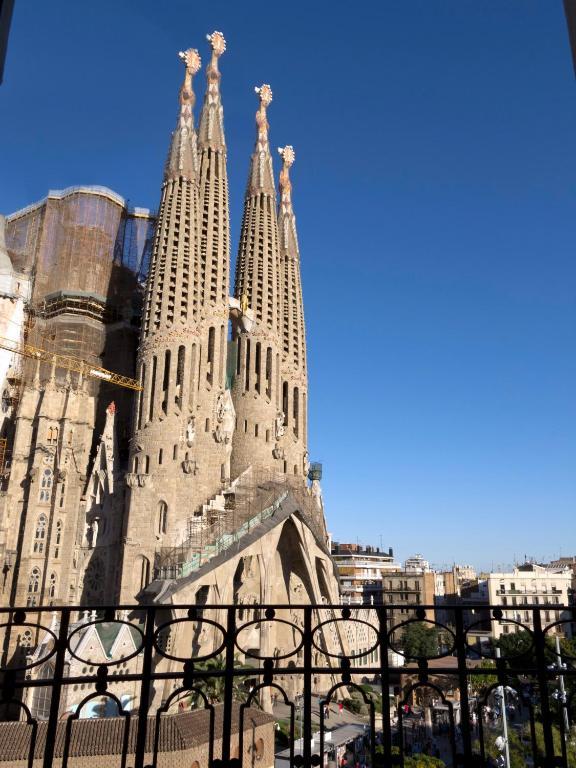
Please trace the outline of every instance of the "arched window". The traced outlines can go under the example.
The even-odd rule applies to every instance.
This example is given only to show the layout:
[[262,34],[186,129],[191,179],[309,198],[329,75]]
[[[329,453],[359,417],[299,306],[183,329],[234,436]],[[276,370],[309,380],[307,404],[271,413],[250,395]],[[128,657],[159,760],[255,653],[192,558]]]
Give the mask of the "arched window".
[[150,382],[151,387],[150,387],[148,418],[149,422],[153,419],[154,413],[154,406],[155,394],[157,382],[156,381],[158,364],[156,355],[153,358],[151,379]]
[[30,575],[29,579],[28,588],[28,594],[27,605],[32,606],[36,605],[37,597],[38,593],[40,589],[40,585],[41,573],[39,568],[33,568]]
[[38,517],[34,537],[33,552],[37,554],[43,553],[44,549],[46,535],[47,523],[47,518],[43,513]]
[[62,538],[62,533],[63,525],[61,520],[58,520],[56,524],[55,531],[55,541],[54,558],[58,559],[59,555],[59,551]]
[[288,411],[289,407],[288,396],[288,383],[283,381],[282,388],[282,408],[284,415],[284,426],[288,426],[289,415]]
[[272,348],[268,346],[266,354],[266,366],[265,370],[266,384],[266,396],[271,400],[272,392]]
[[162,390],[163,394],[162,401],[162,409],[165,415],[168,413],[168,394],[171,377],[171,350],[165,350],[164,365],[162,384]]
[[213,382],[215,349],[215,328],[210,326],[209,331],[208,339],[207,356],[207,367],[206,372],[207,380],[210,384]]
[[261,342],[257,342],[255,350],[255,389],[259,394],[261,390]]
[[[33,690],[32,701],[32,716],[41,720],[48,720],[50,713],[50,708],[52,692],[52,686],[47,685],[38,687]],[[38,679],[50,680],[54,675],[54,666],[50,663],[46,663],[41,667],[38,675]]]
[[51,497],[51,492],[53,480],[53,473],[51,469],[45,467],[42,471],[39,495],[39,502],[49,502]]
[[182,406],[182,393],[184,377],[185,359],[185,347],[181,345],[178,349],[178,353],[176,374],[176,378],[174,398],[176,404],[180,409]]
[[141,378],[141,385],[143,389],[142,391],[138,393],[138,405],[137,428],[139,429],[141,428],[142,420],[142,415],[144,402],[144,388],[146,384],[146,367],[143,363],[142,367]]
[[158,531],[159,535],[166,534],[167,530],[167,518],[168,508],[166,502],[160,500],[158,507]]
[[293,395],[293,426],[294,434],[297,438],[299,435],[299,388],[294,386]]
[[56,594],[56,590],[57,578],[55,573],[52,573],[50,577],[49,586],[49,596],[50,598],[54,598]]
[[104,564],[101,558],[96,556],[91,559],[86,569],[84,576],[84,582],[85,596],[89,599],[100,599],[105,585],[105,569]]
[[144,556],[140,556],[140,590],[144,589],[149,583],[150,579],[150,561]]

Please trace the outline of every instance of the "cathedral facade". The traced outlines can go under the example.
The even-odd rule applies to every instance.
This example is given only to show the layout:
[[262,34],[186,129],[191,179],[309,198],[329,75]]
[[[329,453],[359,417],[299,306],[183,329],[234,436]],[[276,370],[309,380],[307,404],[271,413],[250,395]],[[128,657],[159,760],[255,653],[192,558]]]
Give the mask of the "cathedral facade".
[[[3,605],[98,605],[115,602],[210,603],[337,602],[338,588],[329,551],[318,472],[310,472],[307,441],[307,365],[299,250],[290,174],[296,156],[291,145],[279,149],[282,164],[277,195],[267,119],[273,93],[267,84],[257,87],[255,147],[250,159],[234,281],[231,292],[229,204],[220,61],[227,47],[221,32],[208,36],[211,50],[206,73],[206,90],[196,128],[194,79],[202,65],[194,48],[180,54],[184,68],[176,125],[167,154],[157,217],[142,209],[128,209],[120,197],[105,188],[72,188],[6,218],[5,261],[22,280],[11,310],[19,323],[0,343],[7,360],[4,382],[2,436],[6,447],[0,501],[0,557],[4,557]],[[132,389],[113,387],[113,372],[134,378]]]

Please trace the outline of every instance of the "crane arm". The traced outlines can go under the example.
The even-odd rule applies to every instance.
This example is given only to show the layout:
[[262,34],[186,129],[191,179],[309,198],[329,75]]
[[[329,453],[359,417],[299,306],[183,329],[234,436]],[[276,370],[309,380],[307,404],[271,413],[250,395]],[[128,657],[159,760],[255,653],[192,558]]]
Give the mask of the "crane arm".
[[81,359],[56,353],[22,342],[0,337],[0,348],[42,362],[48,363],[58,367],[77,372],[81,375],[138,391],[142,391],[142,387],[138,381],[98,366],[93,365]]

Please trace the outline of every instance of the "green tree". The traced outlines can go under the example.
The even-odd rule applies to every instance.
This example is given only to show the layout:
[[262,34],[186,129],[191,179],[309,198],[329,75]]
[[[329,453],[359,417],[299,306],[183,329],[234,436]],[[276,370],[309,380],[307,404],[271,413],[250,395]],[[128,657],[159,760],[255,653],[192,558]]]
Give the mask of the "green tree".
[[[435,757],[423,754],[412,756],[404,756],[404,764],[405,768],[445,768],[446,764],[443,760]],[[376,748],[376,768],[379,768],[384,765],[382,761],[384,749],[381,745]],[[392,747],[392,754],[397,757],[400,753],[399,747]]]
[[[226,682],[226,677],[223,673],[226,669],[226,663],[223,656],[217,656],[206,661],[197,663],[195,666],[198,671],[215,673],[206,678],[196,679],[193,686],[201,690],[211,704],[219,703],[223,702],[224,698]],[[233,697],[235,701],[246,701],[248,692],[242,683],[242,678],[235,677],[233,681]],[[193,708],[203,705],[201,697],[193,692],[190,698],[190,703]],[[257,707],[258,702],[254,703]]]
[[[498,682],[498,677],[494,674],[470,674],[470,684],[475,694],[481,696],[492,686]],[[489,659],[483,659],[479,665],[479,668],[484,669],[496,669],[496,665],[495,662]]]
[[404,628],[401,643],[403,651],[407,657],[424,657],[428,658],[437,656],[439,652],[439,642],[438,629],[434,626],[430,625],[425,622],[418,621],[407,624]]
[[[529,724],[525,724],[520,734],[514,729],[508,730],[510,761],[510,768],[525,768],[528,756],[533,758]],[[538,754],[536,764],[541,764],[545,754],[544,748],[543,725],[539,722],[535,722],[536,740]],[[496,731],[486,733],[485,742],[486,754],[495,759],[500,753],[495,745]],[[552,731],[555,753],[558,757],[561,753],[561,734],[559,729],[553,724]],[[568,764],[571,766],[576,764],[576,752],[573,746],[568,743],[567,748]],[[479,751],[479,745],[477,741],[474,746],[475,751]]]

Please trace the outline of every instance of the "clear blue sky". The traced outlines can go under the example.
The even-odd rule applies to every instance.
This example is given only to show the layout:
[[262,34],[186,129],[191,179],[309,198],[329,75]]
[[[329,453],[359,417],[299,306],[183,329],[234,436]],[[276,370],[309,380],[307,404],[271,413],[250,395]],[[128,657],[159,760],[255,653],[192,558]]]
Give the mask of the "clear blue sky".
[[[488,567],[520,557],[576,553],[576,90],[561,0],[381,0],[370,2],[197,2],[17,0],[0,103],[0,211],[10,212],[44,196],[49,188],[103,183],[139,205],[155,207],[182,74],[176,51],[193,46],[207,56],[206,33],[220,28],[228,39],[228,51],[221,61],[234,244],[237,240],[248,162],[254,139],[255,84],[269,81],[275,94],[269,113],[273,146],[293,143],[298,154],[292,177],[302,254],[310,372],[310,454],[323,462],[327,522],[336,539],[393,546],[399,558],[420,551],[434,563],[457,561]],[[205,84],[199,76],[196,87],[199,105]]]

